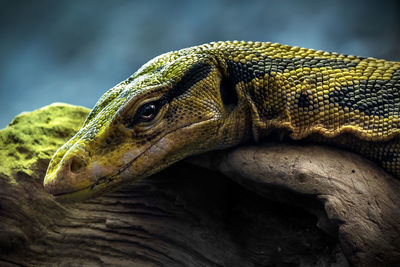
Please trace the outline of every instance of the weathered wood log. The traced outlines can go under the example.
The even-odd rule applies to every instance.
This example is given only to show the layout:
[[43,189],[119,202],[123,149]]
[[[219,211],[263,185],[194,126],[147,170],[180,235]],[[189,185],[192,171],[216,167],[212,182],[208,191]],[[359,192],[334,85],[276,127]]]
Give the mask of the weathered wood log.
[[[316,215],[319,219],[318,226],[332,236],[337,237],[345,254],[351,262],[363,266],[388,266],[400,263],[400,181],[388,174],[371,162],[355,154],[330,147],[302,144],[266,144],[258,146],[251,146],[241,147],[228,151],[208,153],[191,159],[193,163],[219,171],[252,191],[256,192],[265,197],[302,208]],[[287,191],[293,192],[293,196],[288,195]]]
[[42,182],[49,159],[56,149],[78,129],[87,113],[86,109],[64,105],[54,105],[18,117],[0,134],[0,266],[104,266],[291,266],[390,266],[399,261],[399,182],[368,161],[356,155],[325,147],[273,144],[257,147],[245,147],[203,155],[189,160],[208,168],[199,167],[183,161],[158,174],[115,192],[83,203],[63,204],[57,202],[43,190]]

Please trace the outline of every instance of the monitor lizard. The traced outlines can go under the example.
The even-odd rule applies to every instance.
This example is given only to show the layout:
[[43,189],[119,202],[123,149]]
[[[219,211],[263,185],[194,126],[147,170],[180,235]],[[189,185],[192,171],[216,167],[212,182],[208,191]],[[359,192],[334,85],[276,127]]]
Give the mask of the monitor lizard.
[[247,142],[259,142],[273,135],[286,136],[294,140],[309,140],[314,142],[332,144],[358,153],[370,159],[395,176],[400,177],[400,62],[338,54],[274,43],[227,41],[209,43],[163,54],[149,61],[130,77],[105,93],[98,101],[84,123],[80,131],[58,150],[52,158],[44,180],[44,188],[58,199],[84,199],[151,175],[186,157],[203,152],[228,148]]

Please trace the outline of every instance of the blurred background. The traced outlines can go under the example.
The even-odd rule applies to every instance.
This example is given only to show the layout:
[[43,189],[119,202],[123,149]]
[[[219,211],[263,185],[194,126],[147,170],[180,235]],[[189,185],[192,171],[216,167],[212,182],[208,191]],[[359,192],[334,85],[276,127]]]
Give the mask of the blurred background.
[[28,1],[16,0],[0,0],[0,128],[4,128],[14,116],[23,111],[30,111],[57,101],[92,107],[104,92],[120,81],[128,77],[147,61],[162,53],[212,41],[223,40],[245,40],[277,42],[328,51],[400,61],[400,1],[310,1],[288,1],[272,0],[244,1],[232,0],[174,1],[158,0],[138,1],[116,0],[109,1],[93,0],[32,0]]

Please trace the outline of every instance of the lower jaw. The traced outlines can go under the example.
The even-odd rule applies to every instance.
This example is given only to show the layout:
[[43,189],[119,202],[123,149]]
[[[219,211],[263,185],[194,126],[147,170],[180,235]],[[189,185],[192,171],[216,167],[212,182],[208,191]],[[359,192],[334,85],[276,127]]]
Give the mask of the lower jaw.
[[86,200],[95,196],[98,191],[99,190],[94,190],[90,187],[86,187],[75,191],[53,195],[53,197],[56,201],[63,202],[78,202]]

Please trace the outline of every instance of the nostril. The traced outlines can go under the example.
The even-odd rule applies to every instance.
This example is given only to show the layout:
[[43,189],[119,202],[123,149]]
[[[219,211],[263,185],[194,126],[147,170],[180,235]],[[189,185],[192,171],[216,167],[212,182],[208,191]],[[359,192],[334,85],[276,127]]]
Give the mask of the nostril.
[[70,167],[71,172],[76,173],[80,172],[82,168],[84,168],[86,165],[85,161],[84,161],[81,159],[77,157],[74,157],[72,160]]

